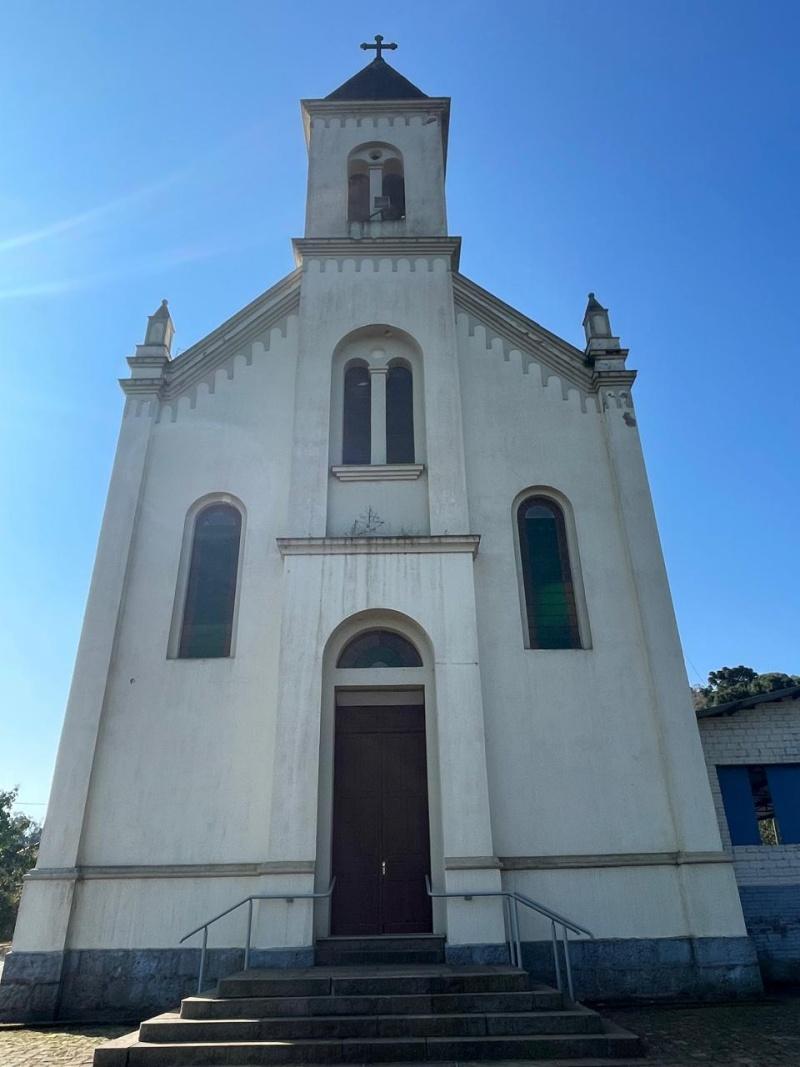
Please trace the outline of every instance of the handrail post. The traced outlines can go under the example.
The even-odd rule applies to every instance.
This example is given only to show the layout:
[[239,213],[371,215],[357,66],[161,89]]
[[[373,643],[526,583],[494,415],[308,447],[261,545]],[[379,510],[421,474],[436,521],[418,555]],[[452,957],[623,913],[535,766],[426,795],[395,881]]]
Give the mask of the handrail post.
[[466,894],[462,892],[434,892],[426,874],[426,887],[429,897],[457,897],[467,899],[474,897],[502,897],[504,902],[504,922],[509,923],[512,943],[509,947],[509,957],[515,966],[522,967],[522,954],[518,910],[519,902],[551,921],[551,937],[555,978],[560,993],[565,993],[559,952],[557,924],[562,930],[564,965],[568,996],[574,1003],[574,989],[570,953],[569,930],[578,935],[583,934],[594,939],[593,933],[585,928],[575,924],[523,894],[515,891],[477,891],[472,894]]
[[208,934],[208,926],[203,927],[203,941],[201,950],[200,965],[198,980],[198,987],[197,991],[199,996],[203,988],[205,969]]
[[518,909],[518,902],[515,894],[511,899],[511,911],[513,934],[515,943],[516,959],[516,966],[521,969],[523,965],[522,958]]
[[551,919],[551,928],[552,946],[556,983],[558,989],[563,995],[563,986],[559,959],[557,934],[555,921]]
[[252,916],[254,900],[284,900],[305,899],[330,898],[336,881],[335,875],[325,892],[302,893],[287,897],[285,893],[281,894],[254,894],[240,901],[214,917],[204,924],[195,928],[179,940],[180,945],[201,931],[203,932],[203,942],[201,950],[200,971],[198,978],[198,993],[202,991],[205,974],[208,934],[208,930],[211,925],[247,903],[248,907],[248,924],[247,941],[245,951],[245,967],[248,967],[252,938]]
[[244,971],[249,968],[251,941],[252,926],[253,906],[253,901],[251,897],[248,902],[247,936],[244,957]]
[[567,978],[567,983],[570,1001],[575,1001],[571,966],[569,948],[569,942],[568,929],[564,925],[563,930],[564,953],[565,961],[565,967]]
[[514,918],[514,899],[508,896],[503,897],[507,914],[508,939],[509,949],[509,957],[511,965],[518,967],[520,966]]
[[513,950],[511,938],[511,932],[510,915],[508,903],[508,899],[503,895],[502,901],[504,924],[504,932],[509,961],[510,965],[514,966],[513,954]]

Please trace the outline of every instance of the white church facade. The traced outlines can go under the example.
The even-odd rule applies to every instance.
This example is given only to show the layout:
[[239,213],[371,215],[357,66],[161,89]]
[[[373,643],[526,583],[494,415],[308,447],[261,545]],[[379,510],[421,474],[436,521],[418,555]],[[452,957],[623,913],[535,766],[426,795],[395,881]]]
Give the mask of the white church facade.
[[[200,936],[181,944],[183,935],[252,893],[275,896],[255,906],[252,958],[274,967],[309,965],[320,937],[442,934],[452,963],[507,960],[506,914],[501,889],[522,892],[592,932],[571,944],[574,976],[583,996],[735,993],[761,987],[755,954],[746,933],[732,863],[723,851],[684,668],[632,401],[633,377],[605,309],[591,297],[584,320],[585,350],[556,336],[459,273],[460,238],[448,235],[444,194],[450,100],[425,95],[379,57],[328,97],[301,102],[309,155],[306,234],[293,242],[295,267],[286,277],[178,357],[171,358],[172,322],[166,304],[153,315],[124,380],[125,407],[37,869],[26,880],[13,947],[0,990],[4,1018],[116,1014],[171,1006],[195,982]],[[245,919],[241,909],[210,928],[209,975],[241,967]],[[549,967],[550,922],[527,910],[520,917],[523,960],[532,971]]]

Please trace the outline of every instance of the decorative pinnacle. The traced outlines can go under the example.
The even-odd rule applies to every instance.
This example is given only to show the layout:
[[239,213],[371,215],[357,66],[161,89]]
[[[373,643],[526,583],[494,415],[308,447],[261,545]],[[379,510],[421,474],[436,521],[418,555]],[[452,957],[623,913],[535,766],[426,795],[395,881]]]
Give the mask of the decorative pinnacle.
[[164,347],[169,351],[174,331],[174,327],[168,307],[168,301],[163,299],[158,309],[149,317],[146,331],[144,345],[149,346],[154,345]]
[[398,47],[397,43],[393,43],[383,44],[384,38],[382,35],[378,34],[374,36],[375,44],[361,43],[360,48],[363,50],[376,50],[376,59],[382,59],[381,54],[382,50],[396,50]]

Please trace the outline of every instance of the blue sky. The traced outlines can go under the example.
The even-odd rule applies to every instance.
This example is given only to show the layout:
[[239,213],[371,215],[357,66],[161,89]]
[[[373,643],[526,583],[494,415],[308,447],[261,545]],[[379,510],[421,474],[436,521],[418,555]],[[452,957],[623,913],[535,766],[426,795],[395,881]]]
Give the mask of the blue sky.
[[6,503],[0,554],[5,630],[0,657],[0,789],[20,784],[22,808],[41,818],[48,791],[122,406],[117,380],[159,299],[168,296],[177,328],[174,350],[184,349],[292,269],[289,238],[302,233],[306,159],[297,100],[325,95],[366,63],[357,44],[379,32],[402,46],[388,59],[428,94],[453,96],[448,192],[450,231],[463,237],[462,271],[574,344],[582,344],[581,321],[588,289],[596,290],[640,375],[636,388],[638,414],[690,678],[729,663],[800,673],[797,596],[798,406],[794,382],[798,334],[798,6],[795,2],[533,0],[504,3],[207,2],[7,1],[0,17],[0,338],[6,395],[0,430],[0,472]]

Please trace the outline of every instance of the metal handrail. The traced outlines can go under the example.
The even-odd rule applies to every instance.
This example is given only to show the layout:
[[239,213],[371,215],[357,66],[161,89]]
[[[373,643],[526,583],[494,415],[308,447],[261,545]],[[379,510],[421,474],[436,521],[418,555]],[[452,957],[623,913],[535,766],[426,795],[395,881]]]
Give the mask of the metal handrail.
[[253,894],[233,905],[206,922],[197,927],[180,939],[179,944],[183,943],[194,935],[202,931],[203,935],[197,991],[201,993],[203,986],[207,951],[208,929],[213,924],[245,904],[248,904],[247,932],[244,956],[244,969],[248,968],[249,964],[251,945],[253,909],[253,900],[283,900],[289,904],[299,899],[306,899],[311,900],[331,897],[336,880],[334,876],[326,892],[300,893],[261,894]]
[[522,893],[512,890],[462,892],[442,892],[433,890],[427,873],[425,877],[427,893],[430,897],[459,898],[469,901],[476,897],[499,897],[503,899],[504,921],[511,965],[522,968],[522,956],[519,924],[518,905],[521,904],[549,919],[551,924],[551,936],[554,966],[557,986],[560,992],[564,992],[558,949],[557,925],[561,930],[567,990],[570,1001],[574,1001],[574,989],[569,948],[569,931],[595,939],[590,931]]

